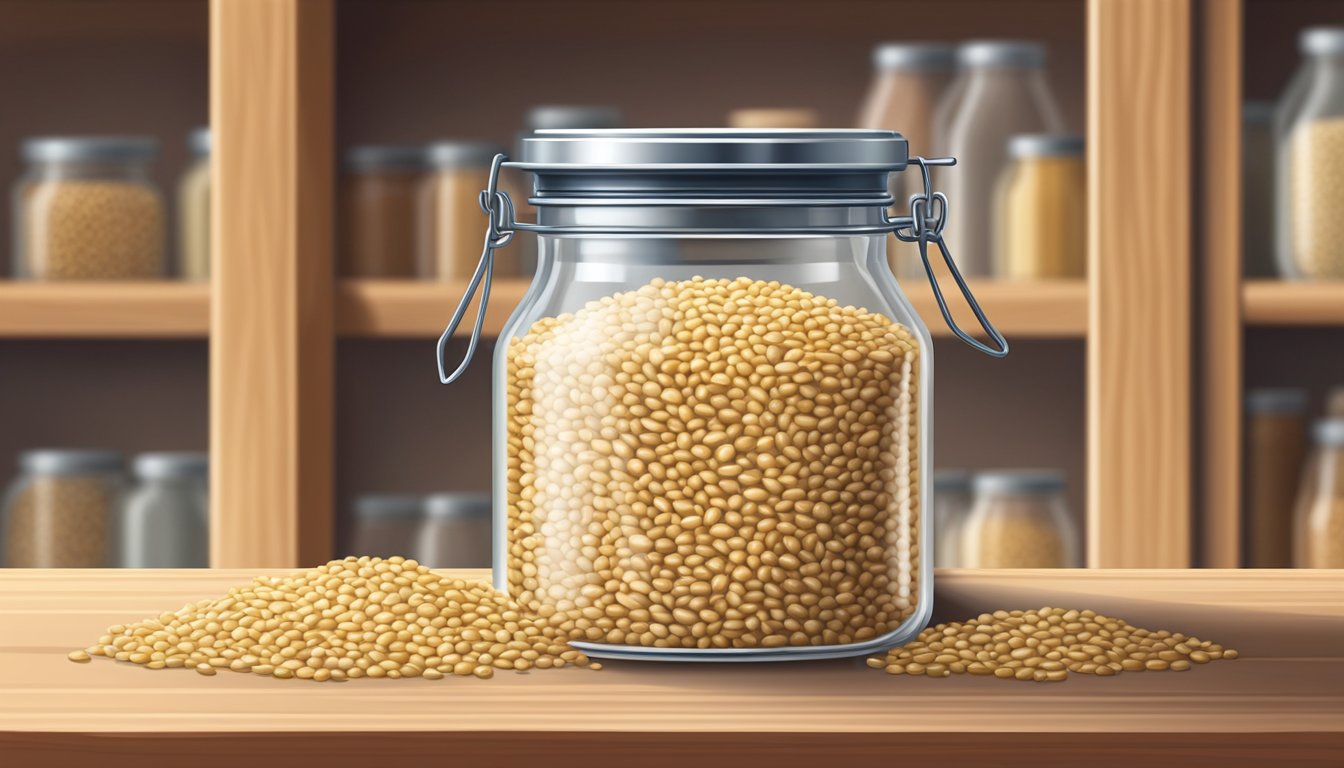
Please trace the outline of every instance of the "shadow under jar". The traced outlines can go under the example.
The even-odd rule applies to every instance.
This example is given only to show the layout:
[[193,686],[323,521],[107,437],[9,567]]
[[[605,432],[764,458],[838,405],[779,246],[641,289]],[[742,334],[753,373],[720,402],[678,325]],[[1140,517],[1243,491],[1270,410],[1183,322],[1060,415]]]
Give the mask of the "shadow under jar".
[[[494,583],[527,609],[548,617],[587,653],[603,657],[699,660],[772,660],[854,655],[903,642],[925,627],[931,607],[929,504],[931,345],[928,332],[886,267],[886,235],[903,223],[889,219],[888,175],[907,167],[906,141],[892,131],[542,131],[524,140],[520,169],[535,174],[536,225],[507,222],[496,229],[525,228],[538,234],[539,266],[535,281],[499,337],[494,368]],[[461,322],[465,301],[444,338]]]

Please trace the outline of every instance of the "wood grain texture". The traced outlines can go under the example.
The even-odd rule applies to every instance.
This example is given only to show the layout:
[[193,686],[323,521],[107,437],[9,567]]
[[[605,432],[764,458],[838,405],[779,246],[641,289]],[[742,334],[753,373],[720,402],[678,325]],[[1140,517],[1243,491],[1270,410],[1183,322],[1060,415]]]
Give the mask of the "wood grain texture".
[[[603,671],[565,670],[500,675],[493,679],[370,681],[325,685],[228,673],[206,679],[188,670],[151,671],[103,660],[81,666],[66,661],[65,652],[94,640],[106,625],[158,614],[250,580],[251,571],[0,571],[0,751],[32,758],[76,760],[98,752],[101,765],[123,765],[138,756],[189,758],[193,764],[288,764],[300,756],[325,755],[338,766],[380,757],[481,757],[489,764],[591,764],[593,754],[628,757],[634,765],[670,765],[690,759],[708,765],[758,764],[813,765],[818,758],[939,757],[940,764],[1049,765],[1117,765],[1136,757],[1198,765],[1327,764],[1344,746],[1344,571],[939,571],[935,609],[939,620],[960,619],[993,609],[1051,605],[1091,607],[1151,628],[1176,629],[1237,647],[1243,657],[1181,673],[1124,674],[1115,678],[1076,677],[1056,686],[962,676],[945,679],[889,677],[852,660],[796,664],[692,665],[609,663]],[[995,745],[1018,747],[995,755]],[[484,570],[459,574],[484,579]]]
[[23,282],[0,282],[0,337],[19,338],[204,338],[209,332],[209,285],[161,281],[122,283]]
[[331,549],[334,329],[332,260],[333,8],[329,0],[211,0],[211,92],[215,150],[212,161],[217,192],[213,199],[214,304],[211,351],[212,563],[218,566],[283,567],[326,558]]
[[1344,282],[1296,282],[1273,280],[1255,280],[1244,283],[1245,323],[1257,326],[1333,326],[1344,325]]
[[1088,6],[1088,106],[1090,331],[1088,349],[1088,564],[1094,567],[1184,567],[1190,563],[1192,467],[1191,444],[1191,349],[1190,8],[1189,0],[1090,0]]
[[1241,564],[1242,423],[1242,307],[1241,200],[1242,0],[1204,0],[1201,6],[1202,80],[1200,133],[1201,139],[1201,298],[1200,445],[1199,566],[1232,569]]

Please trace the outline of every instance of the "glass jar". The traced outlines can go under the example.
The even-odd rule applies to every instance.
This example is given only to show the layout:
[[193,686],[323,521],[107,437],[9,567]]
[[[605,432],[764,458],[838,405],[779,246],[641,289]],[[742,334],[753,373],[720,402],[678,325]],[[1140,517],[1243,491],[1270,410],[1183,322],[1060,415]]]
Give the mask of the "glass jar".
[[1294,501],[1299,491],[1307,447],[1307,392],[1300,389],[1276,388],[1251,390],[1246,397],[1244,561],[1247,567],[1274,568],[1290,567],[1292,560],[1292,538]]
[[965,276],[989,276],[991,267],[991,224],[995,184],[1008,160],[1008,141],[1012,135],[1034,133],[1062,134],[1066,127],[1045,78],[1045,48],[1040,44],[1021,41],[979,41],[966,43],[957,50],[960,73],[936,111],[934,134],[936,153],[957,156],[958,166],[939,173],[940,184],[950,199],[957,201],[957,215],[949,218],[947,238],[958,245],[958,263]]
[[205,454],[164,452],[140,454],[132,462],[137,484],[127,497],[120,520],[118,567],[137,568],[204,568],[209,566],[208,539],[209,531],[208,508],[208,460]]
[[1066,135],[1030,134],[1013,137],[1009,142],[1009,163],[999,180],[994,220],[995,276],[1010,279],[1081,279],[1086,275],[1086,185],[1082,137]]
[[418,223],[417,195],[429,166],[427,150],[412,146],[369,145],[353,147],[346,153],[341,191],[342,205],[339,275],[350,277],[375,278],[411,278],[416,276],[417,238],[422,231]]
[[107,566],[111,560],[116,511],[125,487],[123,461],[116,452],[82,450],[35,450],[20,454],[19,474],[10,487],[5,500],[0,536],[4,544],[3,566],[13,568],[95,568]]
[[422,499],[416,496],[394,495],[368,495],[356,499],[354,505],[354,523],[349,541],[348,554],[362,556],[372,556],[384,558],[413,556],[424,514]]
[[99,280],[160,278],[164,273],[165,218],[163,197],[148,177],[149,162],[157,155],[157,143],[149,138],[35,138],[24,141],[22,151],[28,169],[14,188],[14,276],[42,280]]
[[935,566],[946,568],[962,567],[964,562],[963,549],[964,526],[972,505],[972,474],[964,470],[941,470],[934,473],[934,491],[933,504],[935,527]]
[[443,493],[427,496],[424,501],[424,519],[419,535],[419,545],[416,554],[420,563],[433,568],[488,568],[491,560],[491,503],[489,494]]
[[[665,659],[798,658],[856,655],[903,642],[924,627],[930,612],[931,542],[921,516],[932,501],[928,461],[932,386],[930,335],[886,267],[886,234],[915,237],[913,219],[888,220],[888,175],[906,168],[906,142],[893,131],[648,130],[638,131],[541,131],[523,141],[522,169],[533,173],[537,224],[509,222],[507,199],[492,186],[489,244],[502,245],[516,227],[537,232],[541,259],[536,279],[496,341],[494,377],[494,583],[528,609],[552,616],[575,645],[598,656]],[[489,248],[439,344],[441,379],[453,382],[471,357],[448,373],[442,354],[491,264]],[[923,220],[918,236],[940,245],[936,213]],[[1007,354],[1001,336],[983,321],[996,347],[965,338],[993,355]],[[927,212],[931,189],[917,207]]]
[[[900,131],[909,143],[912,153],[932,152],[933,114],[952,79],[956,62],[955,47],[940,43],[909,42],[905,43],[883,43],[874,48],[872,58],[874,77],[859,113],[856,127]],[[899,279],[922,279],[925,272],[913,244],[899,242],[892,237],[888,245],[891,267]],[[892,176],[896,186],[891,191],[899,206],[906,204],[910,197],[922,191],[922,179],[912,173]]]
[[974,480],[975,502],[965,526],[966,567],[983,568],[1064,568],[1081,566],[1078,536],[1064,500],[1064,479],[1060,472],[1039,470],[1010,470],[979,473]]
[[1344,417],[1319,420],[1313,427],[1314,448],[1296,503],[1294,533],[1294,566],[1302,568],[1344,568]]
[[1299,47],[1305,59],[1282,101],[1275,119],[1276,167],[1276,245],[1281,275],[1298,279],[1344,279],[1344,220],[1338,213],[1344,206],[1344,28],[1314,28],[1303,31]]
[[211,176],[210,172],[211,134],[209,128],[200,128],[190,134],[188,143],[192,159],[191,164],[179,183],[178,197],[179,205],[179,235],[178,274],[182,279],[190,281],[204,281],[210,278],[210,240]]
[[[429,172],[416,193],[420,232],[417,249],[417,272],[421,278],[443,280],[463,279],[470,276],[482,250],[478,194],[487,182],[493,157],[503,150],[494,145],[477,142],[452,141],[435,143],[428,148]],[[515,261],[498,265],[497,273],[501,276],[518,274]]]

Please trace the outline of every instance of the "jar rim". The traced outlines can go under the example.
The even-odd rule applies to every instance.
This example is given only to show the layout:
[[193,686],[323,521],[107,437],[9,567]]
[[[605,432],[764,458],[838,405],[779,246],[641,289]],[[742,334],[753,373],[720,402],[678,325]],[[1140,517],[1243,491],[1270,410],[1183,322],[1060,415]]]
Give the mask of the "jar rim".
[[424,509],[427,516],[438,519],[487,518],[492,514],[491,495],[483,493],[455,492],[453,493],[437,493],[426,496],[424,500]]
[[138,136],[41,136],[27,138],[22,142],[21,155],[27,162],[119,162],[146,161],[154,159],[158,152],[158,142],[154,138]]
[[884,42],[875,46],[872,55],[873,67],[880,71],[903,71],[907,70],[928,71],[953,71],[957,63],[957,47],[951,43],[933,42]]
[[357,518],[364,519],[404,519],[422,516],[422,500],[416,496],[393,494],[372,494],[356,498],[354,502],[354,511]]
[[150,452],[138,454],[133,460],[133,471],[139,479],[151,480],[189,478],[203,478],[208,475],[209,465],[207,454],[199,452]]
[[1034,494],[1056,493],[1065,489],[1065,482],[1063,473],[1057,470],[1043,469],[1007,469],[982,471],[975,475],[974,486],[976,494],[1007,494],[1011,493]]
[[120,471],[124,465],[122,454],[115,451],[95,449],[58,449],[47,448],[24,451],[19,457],[19,466],[23,471],[38,474],[68,474],[86,472],[109,472]]

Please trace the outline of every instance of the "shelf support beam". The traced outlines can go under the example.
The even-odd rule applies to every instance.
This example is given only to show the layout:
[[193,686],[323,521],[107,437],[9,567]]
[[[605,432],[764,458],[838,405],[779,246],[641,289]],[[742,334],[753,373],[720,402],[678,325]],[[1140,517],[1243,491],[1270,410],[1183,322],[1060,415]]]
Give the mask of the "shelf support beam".
[[332,0],[211,0],[211,120],[214,133],[212,218],[213,280],[211,358],[211,563],[213,567],[285,568],[325,561],[332,551],[334,338],[332,253],[333,11]]

